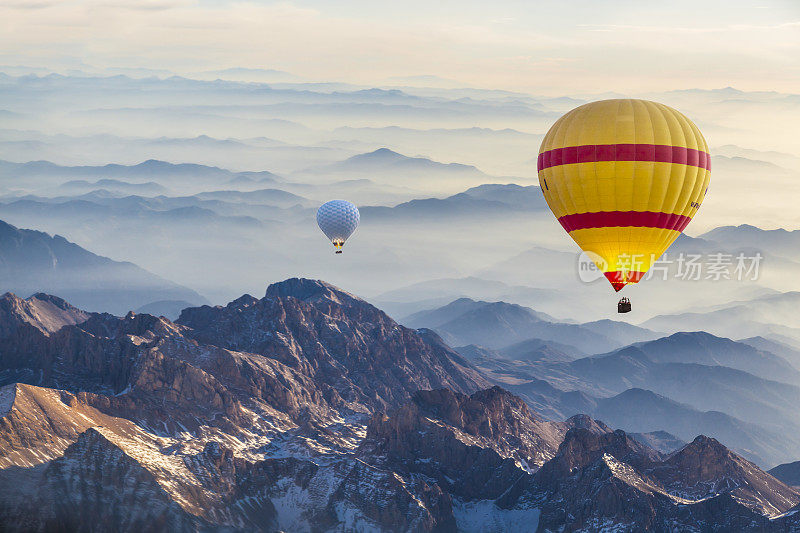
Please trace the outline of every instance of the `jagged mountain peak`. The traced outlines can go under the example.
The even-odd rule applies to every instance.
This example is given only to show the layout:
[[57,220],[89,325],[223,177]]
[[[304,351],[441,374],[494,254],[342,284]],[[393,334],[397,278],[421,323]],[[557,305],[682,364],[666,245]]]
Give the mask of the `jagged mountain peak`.
[[436,342],[417,332],[399,325],[384,313],[366,302],[324,281],[295,278],[270,285],[261,301],[246,297],[237,304],[230,304],[226,307],[202,307],[185,309],[176,323],[189,328],[185,334],[198,341],[228,349],[265,355],[326,383],[337,385],[326,393],[330,402],[349,404],[355,409],[371,411],[407,401],[416,390],[446,387],[463,392],[471,392],[489,385],[487,381],[460,356],[445,344]]
[[70,304],[65,300],[57,296],[47,294],[45,293],[39,292],[34,294],[29,298],[49,303],[56,307],[65,311],[79,311],[78,309]]
[[[697,452],[705,458],[695,457],[682,466],[675,465],[674,459],[680,452],[666,458],[643,444],[638,443],[621,430],[598,434],[582,428],[576,428],[568,431],[555,457],[543,465],[526,488],[521,491],[520,501],[537,501],[541,507],[540,529],[548,530],[563,529],[566,521],[566,530],[604,530],[604,525],[626,531],[659,529],[658,523],[670,523],[679,530],[743,531],[747,530],[770,531],[768,519],[790,510],[800,498],[798,494],[728,450],[715,440],[702,436],[684,447],[687,457]],[[710,462],[710,470],[716,470],[715,464],[724,464],[722,472],[704,476],[682,477],[685,468],[690,472],[704,468],[706,459]],[[749,465],[745,470],[734,465]],[[714,457],[724,457],[723,461],[715,461]],[[562,513],[569,508],[567,517]]]
[[[140,335],[149,332],[159,335],[168,335],[180,331],[180,327],[175,324],[168,319],[146,313],[135,313],[131,310],[119,323],[121,332],[126,335]],[[108,316],[106,314],[106,322]]]
[[316,302],[322,300],[327,300],[339,304],[351,304],[356,302],[368,305],[367,303],[335,286],[321,280],[315,280],[304,278],[292,278],[268,285],[265,297],[270,298],[282,298],[291,297],[308,302]]
[[[153,525],[157,524],[168,530],[187,530],[200,528],[205,521],[182,508],[159,480],[157,475],[140,463],[141,458],[128,453],[103,428],[91,427],[81,433],[75,442],[66,448],[63,454],[47,464],[45,468],[20,474],[19,482],[35,485],[36,489],[21,504],[29,513],[27,522],[15,522],[27,514],[18,515],[6,524],[13,529],[29,529],[31,523],[41,524],[45,530],[57,523],[59,528],[66,530],[77,530],[86,526],[85,518],[91,516],[92,526],[100,530],[137,529],[154,530]],[[120,517],[120,512],[128,517],[129,523]]]
[[531,412],[521,399],[495,386],[468,396],[445,389],[418,391],[412,400],[388,415],[381,413],[374,415],[367,428],[367,436],[359,451],[364,458],[376,458],[391,468],[414,474],[421,474],[433,479],[453,493],[467,498],[486,497],[496,498],[509,490],[511,486],[553,456],[564,433],[564,424],[543,421]]
[[630,437],[622,430],[599,432],[595,427],[573,427],[568,430],[553,459],[544,464],[536,475],[535,483],[541,487],[550,487],[545,490],[552,490],[566,477],[570,476],[577,469],[592,468],[602,465],[608,468],[610,458],[619,463],[638,469],[643,469],[662,459],[661,454]]
[[730,453],[724,445],[714,438],[703,435],[699,435],[691,442],[686,446],[703,450],[708,450],[714,453],[720,453],[725,452]]
[[621,430],[600,433],[591,429],[576,427],[568,430],[556,456],[562,463],[570,469],[586,465],[597,460],[605,454],[611,454],[619,460],[627,462],[632,458],[634,465],[643,461],[656,461],[661,459],[661,454],[632,438]]
[[194,315],[197,313],[196,309],[216,309],[220,310],[224,308],[233,311],[240,311],[256,305],[261,300],[249,294],[245,294],[228,303],[226,306],[217,305],[213,306],[205,305],[197,307],[187,306],[182,309],[177,320],[174,321],[179,324],[184,318],[184,312],[188,312],[188,315]]
[[706,482],[726,473],[729,473],[730,469],[739,469],[748,462],[731,451],[714,438],[699,434],[694,440],[672,454],[667,460],[668,464],[675,465],[682,472],[690,477],[695,482]]
[[690,443],[673,453],[659,467],[652,469],[652,474],[661,481],[670,492],[694,499],[700,499],[724,492],[728,492],[741,503],[768,516],[775,516],[800,503],[800,494],[740,456],[734,453],[714,438],[699,435]]
[[35,328],[46,334],[55,332],[65,325],[74,325],[85,321],[92,315],[71,305],[59,297],[39,293],[24,299],[19,297],[12,293],[8,292],[0,296],[0,338],[7,336],[23,323]]
[[531,411],[524,400],[497,386],[480,390],[468,396],[448,389],[422,390],[416,392],[412,399],[422,412],[441,419],[447,423],[458,427],[467,433],[484,436],[488,438],[497,438],[505,432],[511,432],[519,430],[519,420],[541,421],[540,417]]
[[516,409],[519,409],[534,416],[529,410],[527,404],[519,397],[514,395],[501,387],[495,386],[475,392],[470,397],[471,400],[479,402],[488,406],[504,406],[508,405]]
[[604,433],[608,433],[614,430],[601,421],[594,419],[588,415],[584,414],[578,414],[567,419],[565,423],[568,428],[577,428],[584,429],[597,434]]
[[431,344],[445,347],[447,346],[446,342],[442,339],[440,335],[433,330],[428,328],[420,328],[416,330],[419,335],[427,342]]
[[249,307],[256,304],[259,300],[255,297],[249,294],[245,294],[227,304],[229,308],[241,309]]

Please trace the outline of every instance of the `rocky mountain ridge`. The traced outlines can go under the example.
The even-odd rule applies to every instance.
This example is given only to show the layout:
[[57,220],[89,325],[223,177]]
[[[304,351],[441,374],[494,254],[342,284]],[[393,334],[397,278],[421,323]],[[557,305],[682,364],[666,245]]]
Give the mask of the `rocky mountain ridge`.
[[669,457],[582,414],[563,422],[547,422],[515,396],[489,382],[431,331],[405,329],[373,306],[322,281],[293,279],[271,285],[262,299],[245,295],[226,306],[187,308],[176,322],[143,314],[120,316],[83,312],[60,300],[42,294],[24,300],[8,293],[0,301],[0,521],[11,531],[77,529],[89,515],[100,530],[141,531],[479,531],[575,529],[607,524],[633,531],[643,523],[665,531],[668,524],[684,529],[721,530],[748,523],[763,529],[793,527],[791,509],[800,503],[799,494],[711,439],[699,438]]

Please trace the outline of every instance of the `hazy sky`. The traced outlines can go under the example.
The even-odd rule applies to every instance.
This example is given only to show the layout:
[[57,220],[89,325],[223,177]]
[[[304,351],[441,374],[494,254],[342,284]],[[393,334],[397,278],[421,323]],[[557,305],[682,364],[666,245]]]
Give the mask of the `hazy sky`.
[[291,2],[248,2],[216,0],[3,0],[0,4],[0,64],[40,66],[58,70],[115,67],[166,69],[180,73],[236,67],[265,68],[289,71],[306,79],[381,84],[393,77],[434,75],[467,85],[554,94],[733,86],[749,90],[800,92],[800,0],[696,0],[688,1],[608,0],[439,1],[409,0],[398,2],[308,0]]

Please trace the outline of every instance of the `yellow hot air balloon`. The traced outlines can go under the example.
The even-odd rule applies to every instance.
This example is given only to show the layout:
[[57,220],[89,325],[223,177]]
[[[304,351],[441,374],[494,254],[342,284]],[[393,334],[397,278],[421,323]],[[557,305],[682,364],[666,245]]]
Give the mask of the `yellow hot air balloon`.
[[538,156],[539,181],[547,203],[563,227],[603,272],[617,292],[628,284],[638,282],[653,264],[675,240],[696,213],[706,194],[710,178],[710,157],[706,141],[696,126],[680,112],[660,103],[635,99],[612,99],[585,104],[565,114],[552,126],[543,139]]

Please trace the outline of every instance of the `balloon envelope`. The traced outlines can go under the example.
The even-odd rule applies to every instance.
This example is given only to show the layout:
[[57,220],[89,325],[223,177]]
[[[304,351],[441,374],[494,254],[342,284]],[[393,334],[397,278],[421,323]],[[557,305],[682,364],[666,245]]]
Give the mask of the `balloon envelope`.
[[336,247],[340,248],[351,234],[356,230],[360,220],[360,215],[356,206],[348,201],[342,200],[332,200],[322,205],[318,210],[316,216],[317,222],[321,230]]
[[650,101],[630,99],[614,99],[585,104],[565,114],[547,131],[540,148],[538,162],[539,182],[547,203],[563,227],[603,272],[617,292],[627,284],[638,282],[652,265],[675,240],[696,213],[706,194],[710,178],[710,157],[707,144],[699,130],[688,118],[668,106]]

